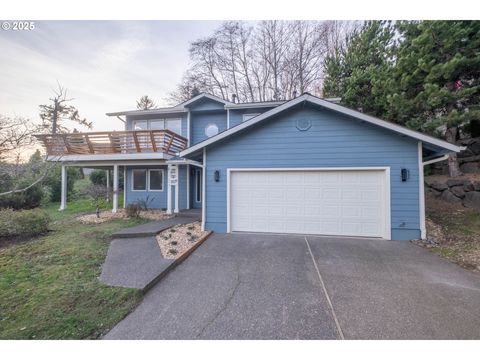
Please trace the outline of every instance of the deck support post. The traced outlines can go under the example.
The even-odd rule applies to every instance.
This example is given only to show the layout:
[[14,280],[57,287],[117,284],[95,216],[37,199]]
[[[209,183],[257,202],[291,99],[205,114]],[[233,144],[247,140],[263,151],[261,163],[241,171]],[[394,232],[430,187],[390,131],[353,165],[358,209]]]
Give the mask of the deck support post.
[[186,170],[187,174],[186,185],[186,198],[187,204],[186,209],[190,209],[190,172],[190,164],[188,164]]
[[180,167],[178,166],[176,166],[177,176],[177,181],[175,185],[174,184],[175,192],[175,198],[174,213],[179,213],[179,183],[180,171]]
[[107,189],[106,197],[106,201],[109,202],[110,200],[110,171],[108,168],[106,171],[106,191]]
[[66,209],[67,205],[67,170],[65,165],[62,165],[61,170],[61,202],[60,206],[59,211],[62,211]]
[[119,179],[118,166],[116,163],[113,167],[113,205],[112,212],[115,213],[118,211],[118,203],[119,183]]
[[171,176],[171,171],[172,167],[169,163],[167,173],[167,214],[172,214],[172,208],[171,189],[171,184],[170,180]]

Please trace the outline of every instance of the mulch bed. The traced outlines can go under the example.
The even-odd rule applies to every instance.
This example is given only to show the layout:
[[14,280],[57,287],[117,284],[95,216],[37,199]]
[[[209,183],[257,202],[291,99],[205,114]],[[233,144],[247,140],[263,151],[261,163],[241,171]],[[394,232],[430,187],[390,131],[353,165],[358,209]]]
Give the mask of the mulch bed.
[[[107,221],[119,219],[124,219],[128,218],[125,209],[119,209],[117,213],[113,213],[110,211],[104,211],[100,212],[100,218],[95,213],[91,214],[82,215],[76,218],[76,219],[85,224],[96,224],[103,223]],[[164,220],[169,219],[173,217],[173,215],[169,215],[164,211],[156,209],[149,210],[142,210],[140,213],[140,218],[142,218],[154,221],[155,220]]]

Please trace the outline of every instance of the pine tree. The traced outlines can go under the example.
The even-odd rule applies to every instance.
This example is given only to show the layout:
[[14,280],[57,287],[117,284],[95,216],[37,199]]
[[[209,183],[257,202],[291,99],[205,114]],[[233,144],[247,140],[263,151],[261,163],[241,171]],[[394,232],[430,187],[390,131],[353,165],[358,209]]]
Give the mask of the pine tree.
[[394,27],[389,21],[367,21],[360,29],[355,31],[347,38],[345,47],[338,50],[327,58],[325,62],[324,96],[338,96],[342,98],[342,104],[372,115],[381,116],[386,112],[386,101],[388,90],[386,83],[392,71],[394,52]]
[[137,102],[137,109],[142,110],[146,110],[153,109],[157,106],[156,105],[153,100],[148,97],[148,95],[143,95]]
[[50,131],[54,134],[58,132],[64,133],[69,132],[68,128],[63,125],[65,121],[71,121],[87,128],[92,129],[92,123],[83,118],[80,117],[79,112],[74,106],[69,103],[74,99],[70,98],[67,98],[67,90],[59,84],[58,86],[58,90],[54,92],[54,97],[50,99],[52,103],[39,106],[40,110],[40,117],[42,120],[42,126],[46,131]]
[[[401,41],[398,49],[396,66],[389,85],[395,93],[388,97],[389,109],[387,117],[415,129],[433,133],[443,128],[446,140],[453,143],[457,140],[459,127],[468,124],[471,120],[480,118],[480,21],[423,21],[419,22],[398,22],[397,27]],[[449,171],[451,177],[461,175],[455,153],[449,157]]]

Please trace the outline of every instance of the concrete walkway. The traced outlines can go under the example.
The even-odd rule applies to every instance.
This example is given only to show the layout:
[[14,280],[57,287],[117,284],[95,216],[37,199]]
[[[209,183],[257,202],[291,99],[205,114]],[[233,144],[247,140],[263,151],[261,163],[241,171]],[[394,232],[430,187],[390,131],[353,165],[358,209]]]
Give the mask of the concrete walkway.
[[189,223],[200,220],[199,211],[191,211],[182,213],[171,219],[160,221],[156,221],[123,230],[113,235],[114,239],[110,245],[105,262],[103,265],[100,280],[107,285],[135,288],[145,291],[157,282],[164,273],[174,266],[175,261],[163,258],[155,237],[157,233],[176,225]]

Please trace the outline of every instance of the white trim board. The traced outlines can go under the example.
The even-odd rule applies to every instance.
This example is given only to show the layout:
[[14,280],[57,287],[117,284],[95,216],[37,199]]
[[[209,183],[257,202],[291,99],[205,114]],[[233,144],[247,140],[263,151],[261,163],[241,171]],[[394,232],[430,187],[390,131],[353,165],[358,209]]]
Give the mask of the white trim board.
[[425,199],[424,178],[424,174],[423,153],[423,149],[422,142],[418,142],[418,160],[419,182],[419,209],[420,221],[421,239],[426,239],[426,230],[425,209]]
[[202,169],[202,218],[201,227],[202,231],[205,231],[206,217],[206,170],[207,172],[206,162],[207,158],[206,149],[205,147],[203,150],[203,163],[204,165]]
[[384,171],[384,192],[384,213],[385,211],[383,237],[382,239],[387,240],[391,240],[391,204],[390,167],[317,167],[307,168],[304,167],[300,168],[227,168],[227,175],[226,201],[227,207],[227,233],[231,233],[231,172],[251,172],[255,171],[262,172],[270,172],[274,171],[283,172],[292,171],[290,172],[301,171],[380,171]]
[[292,107],[303,102],[308,102],[358,119],[398,133],[418,140],[427,143],[434,145],[453,152],[460,152],[463,148],[447,142],[404,127],[362,113],[328,101],[318,98],[309,94],[304,94],[299,97],[289,101],[253,118],[220,133],[193,146],[178,153],[182,158],[203,148],[260,122]]

